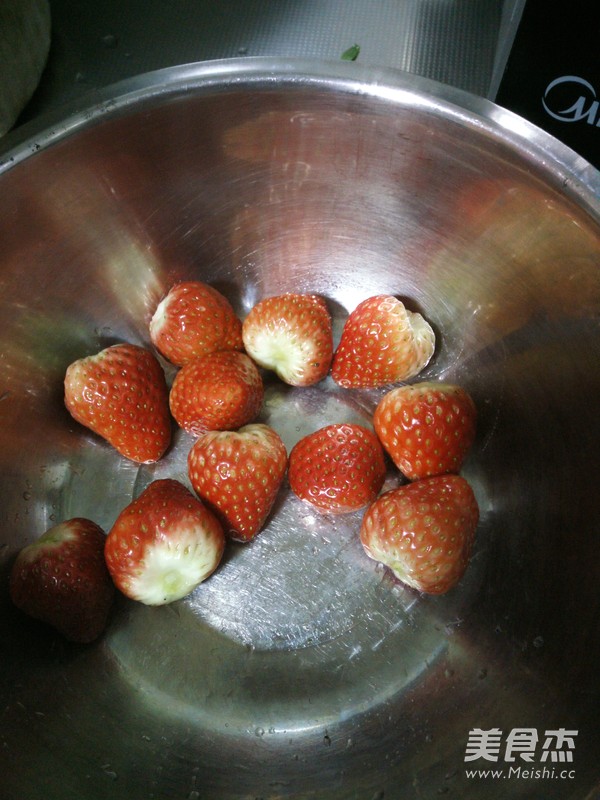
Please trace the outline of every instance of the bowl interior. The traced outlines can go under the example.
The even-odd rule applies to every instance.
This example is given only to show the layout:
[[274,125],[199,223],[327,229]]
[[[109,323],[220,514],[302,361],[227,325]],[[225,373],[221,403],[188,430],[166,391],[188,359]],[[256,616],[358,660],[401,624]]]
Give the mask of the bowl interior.
[[[482,783],[465,776],[467,736],[472,729],[535,729],[541,742],[547,729],[578,729],[575,778],[544,783],[544,797],[586,797],[597,779],[598,558],[595,457],[600,444],[595,398],[600,387],[600,217],[593,196],[574,195],[536,150],[497,127],[484,112],[478,116],[423,93],[420,82],[399,76],[386,92],[332,74],[313,81],[288,75],[167,85],[91,116],[0,174],[0,351],[2,362],[0,452],[2,586],[16,552],[58,520],[85,515],[108,530],[121,509],[155,477],[174,477],[189,485],[185,461],[193,439],[179,430],[166,457],[155,466],[135,466],[71,420],[63,405],[62,380],[69,362],[119,340],[149,345],[148,323],[156,304],[176,280],[200,279],[223,291],[242,318],[259,298],[288,291],[320,293],[327,299],[338,335],[348,312],[370,294],[392,293],[426,316],[437,332],[438,351],[421,377],[459,382],[473,394],[479,413],[477,442],[462,472],[474,487],[482,514],[472,563],[461,585],[444,597],[426,597],[405,588],[365,556],[357,537],[361,513],[338,518],[315,514],[284,487],[265,531],[250,545],[230,545],[220,570],[185,600],[157,610],[121,600],[104,639],[89,648],[71,646],[11,608],[4,588],[1,620],[5,654],[1,661],[6,797],[22,797],[22,786],[44,788],[47,797],[313,797],[350,798],[426,797],[449,791],[460,797],[504,797],[502,781]],[[277,428],[289,450],[301,436],[329,422],[356,421],[367,425],[382,391],[343,391],[329,379],[309,389],[293,389],[268,378],[262,420]],[[531,783],[514,780],[510,796],[530,797]],[[390,469],[386,488],[399,481]]]

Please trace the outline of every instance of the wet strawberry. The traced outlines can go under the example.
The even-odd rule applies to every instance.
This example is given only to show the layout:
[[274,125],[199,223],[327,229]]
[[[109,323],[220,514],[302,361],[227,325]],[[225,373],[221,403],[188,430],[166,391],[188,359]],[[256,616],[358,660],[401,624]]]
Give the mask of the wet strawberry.
[[173,479],[161,479],[151,483],[139,497],[122,510],[106,538],[105,554],[106,562],[115,584],[123,594],[132,599],[151,606],[164,605],[184,597],[212,574],[219,564],[223,553],[225,540],[221,525],[215,517],[184,485]]
[[241,323],[226,297],[211,286],[199,281],[180,282],[173,286],[157,307],[149,326],[151,340],[159,352],[172,363],[180,366],[195,357],[208,354],[218,350],[242,350]]
[[171,425],[168,403],[168,391],[163,370],[154,355],[140,346],[129,344],[119,344],[108,347],[96,354],[73,362],[67,369],[64,382],[65,404],[74,419],[105,439],[122,455],[138,463],[152,463],[161,458],[170,443]]
[[366,428],[355,424],[333,424],[322,428],[300,440],[293,448],[290,454],[288,480],[295,494],[321,511],[337,514],[353,512],[372,502],[377,497],[385,478],[385,466],[383,450],[376,436]]
[[241,428],[237,431],[209,432],[198,439],[191,449],[188,458],[189,476],[193,487],[201,499],[217,511],[226,531],[233,539],[248,541],[254,538],[263,527],[272,508],[287,467],[287,453],[284,445],[278,434],[269,426],[262,424],[250,424]]
[[330,368],[333,351],[332,326],[330,315],[324,300],[316,295],[290,293],[264,299],[254,306],[244,321],[242,331],[243,341],[247,352],[257,364],[276,373],[285,383],[296,386],[310,386],[325,378]]
[[334,356],[332,368],[332,377],[340,385],[346,388],[368,388],[379,387],[407,380],[422,371],[432,357],[435,346],[435,335],[429,323],[418,313],[407,310],[401,301],[389,295],[378,295],[365,300],[352,311],[345,323],[339,345]]
[[402,582],[422,592],[437,594],[444,593],[457,584],[467,568],[479,518],[479,510],[473,491],[465,479],[456,475],[444,475],[416,481],[382,494],[364,515],[359,537],[368,556],[387,565]]
[[52,626],[68,639],[75,642],[88,643],[98,638],[106,627],[114,595],[114,586],[104,560],[105,533],[96,523],[84,518],[73,518],[57,525],[45,532],[38,540],[22,549],[12,567],[9,582],[10,595],[14,604],[27,614]]
[[458,473],[465,457],[474,442],[476,423],[476,408],[470,395],[462,388],[456,385],[438,382],[422,382],[393,389],[382,398],[375,411],[373,421],[375,430],[384,447],[398,468],[411,480],[448,473]]
[[170,393],[169,400],[171,412],[180,427],[197,437],[210,430],[234,430],[254,420],[260,411],[264,395],[263,382],[256,365],[246,354],[236,351],[218,351],[208,355],[195,358],[185,364],[176,375]]

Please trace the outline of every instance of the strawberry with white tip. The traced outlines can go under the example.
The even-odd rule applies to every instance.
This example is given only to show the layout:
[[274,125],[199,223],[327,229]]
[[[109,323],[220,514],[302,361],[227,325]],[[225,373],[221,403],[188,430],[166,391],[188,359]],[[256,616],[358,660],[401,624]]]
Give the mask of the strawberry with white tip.
[[287,293],[283,295],[265,298],[253,307],[243,323],[242,336],[246,351],[255,362],[264,368],[274,371],[283,382],[295,386],[309,386],[317,383],[327,376],[333,356],[332,322],[325,301],[316,295]]
[[222,526],[210,510],[203,505],[184,485],[172,478],[153,481],[135,500],[122,510],[106,538],[105,552],[106,564],[118,589],[129,598],[150,606],[164,605],[185,597],[212,574],[221,561],[225,543]]
[[243,348],[241,336],[241,323],[228,299],[212,286],[199,281],[185,281],[174,285],[159,303],[149,324],[149,329],[151,341],[160,353],[173,364],[181,366],[193,358],[220,350],[239,350]]
[[407,380],[422,371],[429,362],[435,350],[435,334],[430,324],[420,313],[409,311],[400,300],[390,295],[376,295],[361,302],[349,315],[344,326],[338,347],[333,358],[332,377],[343,388],[375,388]]
[[421,592],[432,594],[442,594],[450,590],[460,581],[468,566],[479,519],[479,508],[472,488],[465,479],[457,475],[442,475],[415,481],[384,493],[369,508],[363,518],[360,537],[364,549],[369,557],[388,566],[400,581]]

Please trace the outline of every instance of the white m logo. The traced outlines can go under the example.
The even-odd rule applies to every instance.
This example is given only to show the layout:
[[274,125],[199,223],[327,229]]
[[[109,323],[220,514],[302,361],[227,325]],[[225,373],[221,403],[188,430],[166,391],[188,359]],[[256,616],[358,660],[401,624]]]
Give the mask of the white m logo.
[[[562,76],[550,82],[545,91],[542,101],[543,107],[552,118],[564,122],[576,122],[584,120],[588,124],[594,126],[600,126],[600,117],[599,113],[600,105],[593,86],[583,78],[575,76]],[[569,107],[562,109],[554,109],[550,106],[554,105],[557,87],[563,87],[559,96],[564,97],[566,87],[571,90],[574,101]]]

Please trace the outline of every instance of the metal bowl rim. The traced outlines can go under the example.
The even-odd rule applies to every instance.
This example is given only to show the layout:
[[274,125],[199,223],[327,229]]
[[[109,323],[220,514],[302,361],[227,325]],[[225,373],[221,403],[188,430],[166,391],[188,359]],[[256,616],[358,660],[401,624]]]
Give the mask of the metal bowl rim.
[[246,57],[196,62],[146,72],[92,92],[53,111],[48,112],[8,133],[0,144],[0,175],[38,152],[110,115],[122,113],[131,107],[182,92],[202,92],[231,89],[235,87],[314,86],[324,89],[370,96],[402,105],[417,106],[435,115],[448,117],[466,126],[478,128],[483,135],[515,149],[532,168],[540,169],[550,177],[552,182],[569,192],[595,216],[600,216],[600,172],[574,151],[550,134],[516,114],[484,98],[449,85],[397,69],[372,67],[353,62],[263,57]]

